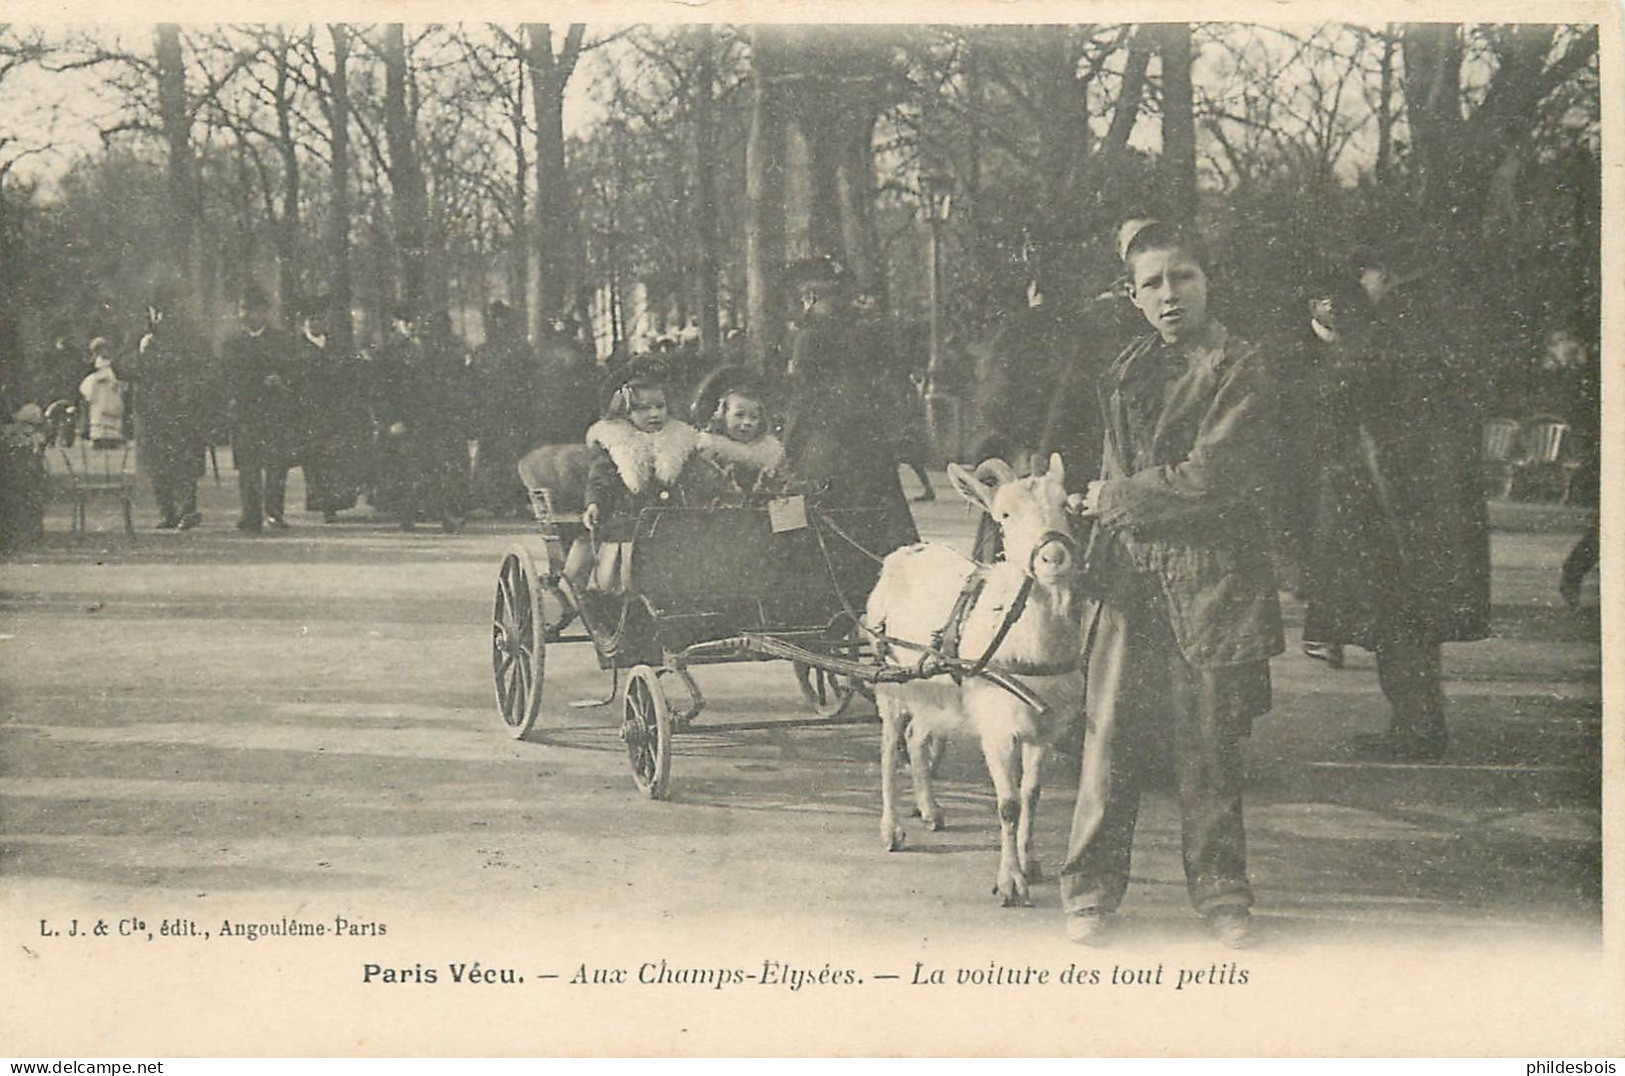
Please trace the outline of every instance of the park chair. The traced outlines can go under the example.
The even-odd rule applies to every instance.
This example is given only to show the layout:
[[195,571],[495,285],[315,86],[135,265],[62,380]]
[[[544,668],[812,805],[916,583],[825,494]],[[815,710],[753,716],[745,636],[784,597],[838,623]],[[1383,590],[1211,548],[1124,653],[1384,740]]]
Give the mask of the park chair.
[[88,438],[79,438],[69,445],[57,444],[56,450],[66,478],[72,509],[72,532],[77,539],[87,533],[90,502],[98,498],[116,501],[120,509],[126,534],[134,540],[133,506],[136,484],[135,461],[131,443],[126,441],[112,446],[97,447]]
[[1520,460],[1519,451],[1522,429],[1521,423],[1512,418],[1499,417],[1486,420],[1483,428],[1482,459],[1488,484],[1500,498],[1504,499],[1510,496],[1516,476],[1516,466]]
[[1512,465],[1513,484],[1520,490],[1529,489],[1532,483],[1535,489],[1549,489],[1553,499],[1564,499],[1576,462],[1567,451],[1570,429],[1566,422],[1551,416],[1538,416],[1523,424],[1520,457]]

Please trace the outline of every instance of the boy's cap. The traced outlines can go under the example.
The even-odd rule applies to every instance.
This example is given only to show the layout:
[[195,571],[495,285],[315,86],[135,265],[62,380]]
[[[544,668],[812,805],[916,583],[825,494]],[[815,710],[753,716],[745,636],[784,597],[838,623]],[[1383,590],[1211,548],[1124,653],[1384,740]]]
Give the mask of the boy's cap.
[[1129,250],[1137,237],[1148,228],[1157,225],[1161,222],[1154,218],[1135,218],[1124,222],[1118,230],[1116,245],[1119,260],[1126,262]]
[[88,349],[92,354],[99,354],[109,352],[111,347],[109,342],[105,337],[98,336],[89,340]]

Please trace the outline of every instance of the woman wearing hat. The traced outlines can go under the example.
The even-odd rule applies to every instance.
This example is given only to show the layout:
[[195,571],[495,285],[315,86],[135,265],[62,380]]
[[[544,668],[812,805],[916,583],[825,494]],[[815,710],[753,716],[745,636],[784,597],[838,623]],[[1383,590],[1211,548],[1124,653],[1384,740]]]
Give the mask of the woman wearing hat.
[[1479,486],[1479,424],[1458,354],[1442,333],[1447,321],[1430,313],[1419,276],[1401,277],[1382,255],[1366,252],[1353,262],[1359,288],[1332,365],[1322,375],[1321,494],[1305,576],[1311,602],[1304,632],[1320,642],[1357,645],[1375,652],[1380,685],[1392,710],[1386,731],[1356,740],[1358,751],[1378,761],[1435,762],[1445,754],[1449,739],[1440,680],[1441,643],[1482,639],[1490,632],[1488,511]]
[[901,486],[886,380],[893,363],[883,326],[854,312],[849,277],[839,264],[828,258],[813,258],[792,265],[786,273],[787,291],[800,311],[797,330],[791,342],[790,379],[791,401],[784,439],[790,470],[814,488],[822,488],[831,507],[881,508],[888,516],[883,547],[872,551],[880,555],[918,540],[918,533]]

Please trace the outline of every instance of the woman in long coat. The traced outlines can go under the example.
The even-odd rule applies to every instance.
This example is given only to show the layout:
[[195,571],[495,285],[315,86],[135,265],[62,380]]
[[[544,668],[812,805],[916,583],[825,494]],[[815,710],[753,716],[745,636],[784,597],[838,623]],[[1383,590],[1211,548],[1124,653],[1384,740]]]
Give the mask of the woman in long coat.
[[826,259],[812,259],[791,268],[790,290],[800,300],[804,316],[791,345],[790,381],[792,401],[784,438],[790,473],[824,491],[829,504],[842,508],[882,508],[886,515],[883,547],[870,550],[880,556],[919,538],[898,474],[898,456],[892,432],[894,418],[886,389],[887,372],[893,365],[883,326],[870,319],[857,317],[851,308],[846,275]]
[[1330,355],[1319,383],[1326,426],[1319,437],[1322,454],[1321,483],[1306,577],[1310,606],[1304,634],[1322,642],[1355,644],[1375,652],[1382,689],[1393,710],[1388,730],[1361,743],[1366,753],[1391,760],[1434,761],[1444,754],[1448,741],[1440,679],[1440,643],[1486,638],[1490,627],[1488,522],[1478,474],[1479,418],[1462,358],[1419,297],[1393,291],[1392,276],[1385,265],[1365,265],[1361,283],[1370,302]]

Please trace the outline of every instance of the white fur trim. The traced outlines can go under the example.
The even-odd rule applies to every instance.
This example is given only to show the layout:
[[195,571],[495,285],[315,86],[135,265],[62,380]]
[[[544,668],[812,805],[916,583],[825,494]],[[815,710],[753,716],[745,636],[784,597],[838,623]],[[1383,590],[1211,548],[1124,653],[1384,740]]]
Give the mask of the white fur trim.
[[697,451],[702,455],[719,463],[749,465],[764,471],[774,471],[782,469],[785,459],[785,450],[781,442],[770,434],[765,434],[753,442],[745,443],[735,441],[722,434],[702,430],[698,435]]
[[612,418],[599,420],[587,431],[587,442],[604,449],[610,456],[623,482],[632,493],[639,494],[653,481],[668,486],[674,484],[697,445],[700,436],[695,427],[672,419],[656,434],[642,433],[624,419]]

